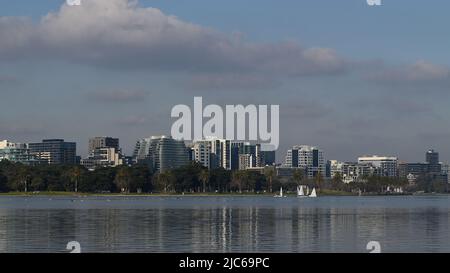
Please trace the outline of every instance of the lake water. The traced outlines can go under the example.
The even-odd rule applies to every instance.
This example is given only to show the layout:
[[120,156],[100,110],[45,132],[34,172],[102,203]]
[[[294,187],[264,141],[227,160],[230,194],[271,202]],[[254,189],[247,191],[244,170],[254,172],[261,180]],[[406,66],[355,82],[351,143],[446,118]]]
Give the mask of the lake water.
[[0,196],[0,252],[65,252],[68,241],[79,241],[82,252],[368,252],[365,247],[369,241],[380,241],[382,252],[450,252],[450,196],[356,197],[283,198],[263,197],[49,197],[42,196],[29,197]]

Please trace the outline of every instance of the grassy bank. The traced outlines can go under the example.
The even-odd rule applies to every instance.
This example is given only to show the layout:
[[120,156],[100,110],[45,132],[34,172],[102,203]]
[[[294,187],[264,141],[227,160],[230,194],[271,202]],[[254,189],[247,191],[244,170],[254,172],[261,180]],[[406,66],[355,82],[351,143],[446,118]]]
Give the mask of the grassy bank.
[[[267,196],[272,196],[276,194],[276,192],[270,193],[261,193],[247,192],[239,193],[235,192],[225,193],[183,193],[140,193],[142,194],[134,193],[127,194],[119,193],[89,193],[77,192],[79,193],[71,192],[53,191],[49,192],[45,191],[39,192],[16,192],[0,193],[0,196],[66,196],[114,196],[118,197],[123,196],[144,196],[152,197],[189,196],[197,197],[224,196],[244,197]],[[356,195],[351,193],[347,192],[331,190],[322,190],[317,194],[320,196],[349,196]],[[295,196],[295,193],[286,193],[287,196]]]

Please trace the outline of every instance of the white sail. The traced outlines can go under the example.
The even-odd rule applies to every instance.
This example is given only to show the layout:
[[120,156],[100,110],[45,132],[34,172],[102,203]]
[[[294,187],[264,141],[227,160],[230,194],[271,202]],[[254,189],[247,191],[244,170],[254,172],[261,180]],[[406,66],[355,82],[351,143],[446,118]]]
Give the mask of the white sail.
[[283,195],[283,191],[281,186],[280,190],[279,195],[275,195],[274,197],[279,197],[277,198],[281,197],[285,197]]
[[307,185],[306,191],[306,195],[309,195],[309,187]]
[[298,194],[296,195],[301,196],[305,196],[303,189],[303,188],[302,184],[301,186],[298,186],[297,189]]
[[317,197],[316,191],[314,187],[310,195],[308,196],[311,197]]

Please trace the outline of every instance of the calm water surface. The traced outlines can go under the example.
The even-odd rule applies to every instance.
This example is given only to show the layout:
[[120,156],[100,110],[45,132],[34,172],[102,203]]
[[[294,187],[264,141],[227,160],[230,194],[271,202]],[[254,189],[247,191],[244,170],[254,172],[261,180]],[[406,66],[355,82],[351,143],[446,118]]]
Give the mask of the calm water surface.
[[18,197],[2,196],[0,200],[0,252],[64,252],[68,241],[79,241],[83,252],[367,252],[366,245],[368,241],[380,241],[383,252],[450,252],[450,196],[368,197],[321,197],[313,199],[258,197],[46,197]]

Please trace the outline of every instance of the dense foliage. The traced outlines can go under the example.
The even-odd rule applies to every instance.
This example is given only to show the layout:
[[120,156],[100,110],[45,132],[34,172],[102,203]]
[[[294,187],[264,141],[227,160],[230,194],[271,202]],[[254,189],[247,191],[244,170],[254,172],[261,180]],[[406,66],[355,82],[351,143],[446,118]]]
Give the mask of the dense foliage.
[[253,193],[278,191],[282,186],[285,191],[295,191],[298,185],[306,185],[310,187],[314,187],[319,191],[337,191],[351,193],[385,193],[387,189],[401,187],[405,190],[431,192],[448,192],[448,184],[433,177],[423,177],[418,179],[417,184],[411,187],[406,179],[382,177],[365,177],[363,181],[351,183],[343,183],[341,178],[337,176],[331,179],[323,179],[321,175],[309,180],[300,170],[295,171],[291,177],[277,177],[274,167],[268,167],[261,171],[249,170],[229,171],[221,168],[209,170],[197,163],[192,163],[184,167],[160,173],[152,173],[146,165],[124,166],[113,168],[103,168],[93,171],[89,171],[81,166],[46,165],[36,166],[26,166],[22,164],[3,161],[0,164],[0,192],[21,192],[54,191],[97,193],[134,193],[138,192],[147,193],[195,193],[208,192],[225,193],[229,192],[240,193]]

